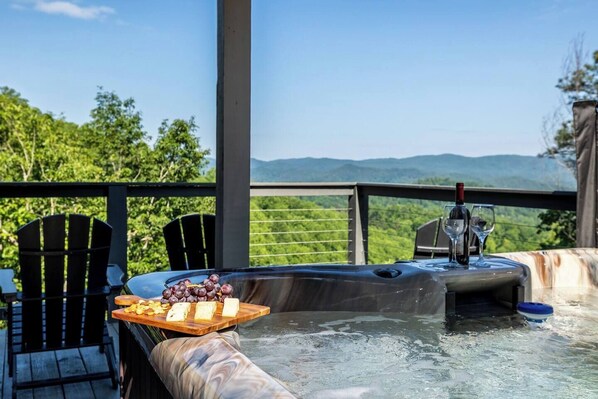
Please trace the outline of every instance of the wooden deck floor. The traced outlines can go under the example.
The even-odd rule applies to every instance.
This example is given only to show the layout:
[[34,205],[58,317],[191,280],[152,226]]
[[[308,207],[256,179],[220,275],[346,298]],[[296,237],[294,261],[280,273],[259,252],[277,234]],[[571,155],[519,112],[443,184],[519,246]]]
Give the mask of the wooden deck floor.
[[[80,372],[83,368],[100,371],[107,370],[105,354],[100,353],[97,347],[74,349],[51,352],[43,352],[30,355],[22,355],[18,356],[19,382],[22,376],[30,376],[50,378],[57,376],[59,372],[63,375],[72,375]],[[53,399],[84,399],[88,398],[105,399],[115,399],[120,397],[119,389],[112,389],[110,379],[83,382],[47,387],[38,388],[18,391],[17,399],[40,399],[44,398]],[[0,357],[2,361],[2,376],[0,380],[0,397],[8,399],[12,394],[12,379],[8,375],[8,367],[6,349],[6,330],[0,330]],[[116,357],[119,353],[118,344],[118,323],[109,323],[109,332],[114,340]]]

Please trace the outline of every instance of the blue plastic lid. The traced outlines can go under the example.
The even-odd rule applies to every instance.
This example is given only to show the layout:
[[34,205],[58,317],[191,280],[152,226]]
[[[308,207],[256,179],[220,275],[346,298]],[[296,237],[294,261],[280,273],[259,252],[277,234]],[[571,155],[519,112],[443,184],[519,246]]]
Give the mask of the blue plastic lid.
[[541,303],[531,302],[522,302],[517,305],[518,311],[533,315],[549,315],[553,314],[553,307],[549,305]]

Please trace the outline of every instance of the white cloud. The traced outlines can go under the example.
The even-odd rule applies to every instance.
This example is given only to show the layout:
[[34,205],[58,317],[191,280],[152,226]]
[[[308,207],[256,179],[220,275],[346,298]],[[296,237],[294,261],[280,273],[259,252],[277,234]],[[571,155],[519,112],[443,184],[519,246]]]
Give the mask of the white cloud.
[[63,15],[73,18],[88,20],[99,19],[111,14],[115,13],[115,9],[105,6],[80,6],[71,2],[65,1],[36,1],[34,7],[35,10],[43,13]]

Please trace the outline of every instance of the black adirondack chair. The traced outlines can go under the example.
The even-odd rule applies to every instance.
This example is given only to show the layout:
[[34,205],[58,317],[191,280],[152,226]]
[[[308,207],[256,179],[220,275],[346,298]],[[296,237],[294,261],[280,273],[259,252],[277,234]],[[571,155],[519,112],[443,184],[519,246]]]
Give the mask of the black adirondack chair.
[[215,215],[193,213],[195,214],[189,214],[173,220],[163,227],[163,232],[171,270],[182,270],[214,268],[215,264],[214,256],[215,254]]
[[[443,231],[441,225],[441,218],[434,219],[418,227],[416,233],[413,259],[429,259],[449,256],[448,255],[449,243],[450,239],[448,237]],[[470,255],[479,255],[479,241],[476,235],[470,231]]]
[[[13,270],[9,269],[0,270],[0,286],[2,290],[2,299],[7,303],[8,339],[7,343],[9,375],[13,377],[13,399],[16,395],[17,389],[21,389],[108,378],[112,380],[112,387],[116,389],[118,377],[113,341],[108,332],[106,323],[107,297],[113,289],[122,287],[120,268],[115,265],[108,266],[112,229],[109,225],[97,219],[75,214],[70,215],[58,214],[36,220],[20,228],[17,232],[21,272],[22,292],[17,292],[12,283]],[[77,348],[97,345],[100,351],[105,352],[108,367],[107,371],[33,381],[19,381],[16,364],[20,355],[37,352]]]

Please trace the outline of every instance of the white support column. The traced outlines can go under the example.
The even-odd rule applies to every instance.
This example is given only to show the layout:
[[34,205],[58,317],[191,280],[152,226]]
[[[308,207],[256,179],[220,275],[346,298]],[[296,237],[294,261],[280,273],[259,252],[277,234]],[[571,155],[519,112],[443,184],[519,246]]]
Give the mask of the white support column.
[[216,198],[216,247],[215,260],[217,269],[245,267],[249,266],[249,211],[250,189],[250,105],[251,83],[251,0],[218,0],[218,73],[217,96]]

